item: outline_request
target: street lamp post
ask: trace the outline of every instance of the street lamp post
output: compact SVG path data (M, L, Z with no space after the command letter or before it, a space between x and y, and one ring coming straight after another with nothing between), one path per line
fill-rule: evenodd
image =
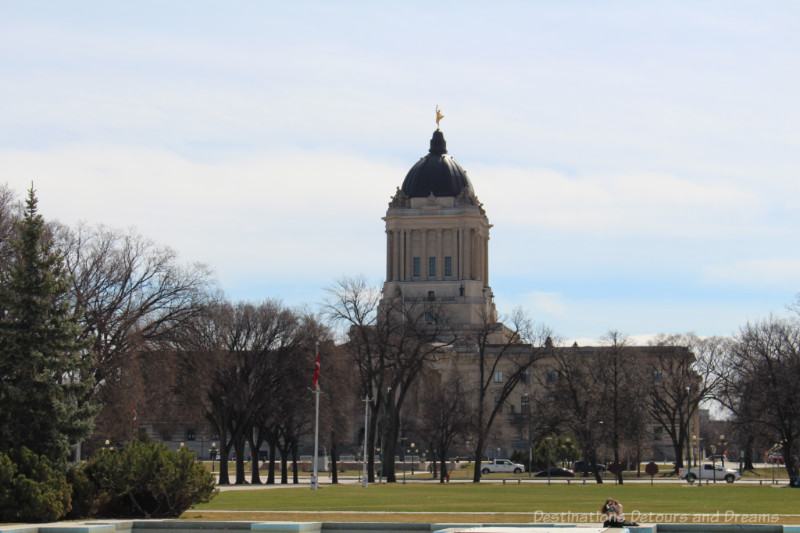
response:
M739 451L739 462L738 469L741 476L743 473L743 469L744 451L742 437L742 427L740 422L738 429L738 437L739 443L738 447Z
M716 452L717 448L715 445L711 445L710 448L712 452L712 466L714 473L714 484L716 484L716 470L715 466L716 460ZM708 479L707 481L706 485L707 483L708 485Z
M551 481L551 472L550 468L551 456L551 444L552 438L553 437L550 436L546 437L548 453L547 475L548 477L548 485L550 485Z
M217 450L216 449L216 444L212 442L211 447L211 451L212 469L212 473L216 472L215 471L215 462Z
M602 443L604 438L604 422L605 421L601 420L598 422L599 426L600 438L600 443ZM596 454L601 456L596 460L603 464L607 464L607 461L605 461L605 454L600 454L600 446L598 443L597 447ZM606 470L601 470L600 475L604 477Z
M412 476L413 476L415 472L414 465L415 452L416 452L415 448L415 444L413 442L410 444L411 452L411 464Z
M369 403L373 400L367 396L363 400L365 403L364 432L363 453L362 452L363 466L363 470L362 487L365 488L368 486L367 461L369 455L367 446L368 438L369 412Z
M528 418L528 448L529 454L528 469L529 479L532 475L533 466L532 463L532 430L531 426L532 422L531 417L531 398L530 393L526 392L523 396L527 410Z
M389 406L391 387L388 386L385 399L383 422L383 428L381 440L381 446L385 451L385 446L387 426L387 419L389 408ZM382 479L385 467L382 455L381 456L381 463L379 479L382 483ZM391 471L394 476L395 469L394 462L392 462L392 466Z
M691 406L690 387L686 387L687 393L687 415L686 436L687 454L688 462L687 467L691 469L692 463L692 456L690 436L691 426Z
M406 484L406 452L405 443L407 439L406 437L403 437L399 440L401 440L403 456L403 484Z
M720 435L721 463L721 465L724 471L725 466L726 444L725 437L724 433L723 435Z

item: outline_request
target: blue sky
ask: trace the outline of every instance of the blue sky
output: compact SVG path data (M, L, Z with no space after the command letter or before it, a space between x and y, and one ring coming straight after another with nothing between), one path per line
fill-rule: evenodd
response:
M291 305L320 303L324 288L343 275L363 274L377 285L384 280L385 238L381 215L409 168L426 153L438 104L449 151L467 171L491 221L490 277L501 313L520 305L565 338L596 339L612 328L633 336L694 331L701 335L730 335L749 320L784 313L800 288L800 70L800 4L793 2L330 2L204 1L138 2L2 0L0 9L0 180L21 193L34 181L43 214L71 225L78 221L130 228L177 250L184 261L210 264L227 294L234 299L280 298Z

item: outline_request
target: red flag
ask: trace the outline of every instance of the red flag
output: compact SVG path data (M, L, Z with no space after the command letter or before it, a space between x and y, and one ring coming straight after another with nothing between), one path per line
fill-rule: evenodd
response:
M314 386L313 384L314 389L317 389L318 385L318 380L320 369L320 364L319 351L317 351L314 375Z

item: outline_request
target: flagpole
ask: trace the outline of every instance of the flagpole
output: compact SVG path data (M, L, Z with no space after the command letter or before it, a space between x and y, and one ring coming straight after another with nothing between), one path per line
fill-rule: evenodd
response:
M313 392L316 398L315 403L315 430L314 445L313 466L313 473L311 485L311 490L315 490L318 489L318 452L319 430L319 395L320 393L318 380L319 368L319 343L317 340L316 344L315 383L315 388Z

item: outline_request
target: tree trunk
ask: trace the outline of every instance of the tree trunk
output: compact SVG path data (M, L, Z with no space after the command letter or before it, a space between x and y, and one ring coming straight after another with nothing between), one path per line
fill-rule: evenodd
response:
M252 457L251 458L251 477L250 484L261 484L259 466L259 450L263 440L255 436L255 430L253 430L248 439Z
M225 442L224 438L221 434L220 442L219 459L219 476L218 485L229 485L230 483L228 468L228 460L231 448L231 443Z
M280 456L281 474L281 480L280 485L288 484L288 453L289 451L287 446L281 445L279 449L281 457Z
M396 482L396 476L394 459L396 454L396 448L398 440L399 422L399 418L394 413L390 413L390 417L393 422L388 428L386 442L385 444L387 449L384 458L384 473L387 482L392 483Z
M368 459L368 482L373 483L375 482L375 470L374 466L375 460L375 446L378 424L377 422L380 410L380 402L372 402L372 404L369 408L370 414L370 420L367 444L368 448L365 452Z
M332 484L338 484L338 459L337 442L335 437L335 433L332 429L331 434L331 454L330 469L332 480Z
M236 455L236 459L235 463L236 467L236 477L235 484L246 484L244 462L244 438L240 436L234 444L234 447Z
M275 468L276 446L274 440L270 439L268 442L269 448L269 458L268 475L267 484L275 484Z
M297 441L293 439L291 446L292 462L293 480L293 484L299 484L299 480L298 463L297 465L298 457L298 450ZM313 463L312 465L312 471L313 469ZM313 459L316 460L316 458Z

